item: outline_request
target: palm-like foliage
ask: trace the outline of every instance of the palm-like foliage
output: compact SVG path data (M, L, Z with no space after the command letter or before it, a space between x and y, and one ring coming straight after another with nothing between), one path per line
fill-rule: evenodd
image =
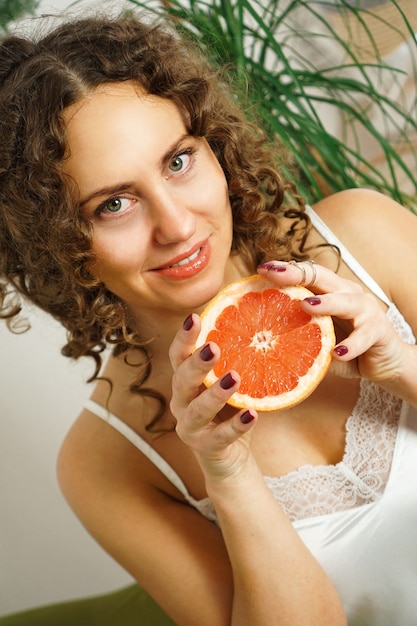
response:
M417 47L411 26L396 0L389 0L390 10L394 7L400 23L392 26L378 9L360 9L358 0L131 0L135 6L168 18L180 31L196 39L214 63L228 66L235 84L245 87L245 106L254 111L258 119L270 136L278 136L291 153L298 166L298 186L309 200L321 197L324 189L334 191L353 186L364 186L376 188L411 206L417 195L417 156L414 144L417 133L415 100L405 105L398 96L386 91L384 85L402 82L404 71L384 63L368 22L370 17L389 32L409 40L410 59L417 59ZM354 19L367 39L368 60L364 60L361 50L353 45L348 36ZM384 165L383 171L364 156L361 146L365 135L377 147ZM342 122L349 138L328 128L326 120L335 116ZM343 35L340 30L341 19L346 27Z
M9 24L19 18L27 14L34 15L36 9L39 3L38 0L0 0L0 31L6 31Z

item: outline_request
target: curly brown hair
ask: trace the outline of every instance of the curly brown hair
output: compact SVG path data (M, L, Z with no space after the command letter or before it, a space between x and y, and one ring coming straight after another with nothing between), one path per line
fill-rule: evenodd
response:
M101 83L134 80L147 92L173 101L185 114L191 135L206 138L224 171L228 183L234 223L233 250L245 256L255 268L258 263L271 258L307 259L304 243L310 224L297 191L280 177L276 151L257 128L246 119L234 89L227 83L221 70L210 66L201 52L165 24L141 21L130 15L113 18L85 18L67 22L39 39L10 36L2 41L0 51L0 239L0 315L12 319L19 311L19 303L8 298L23 296L56 318L67 329L67 342L61 352L68 357L92 356L97 364L92 380L99 376L102 352L107 344L115 344L118 353L132 346L144 349L138 333L129 328L124 304L101 283L90 275L92 228L82 216L69 181L63 176L62 165L66 156L66 131L63 114L66 108L81 100ZM290 218L292 226L283 233L283 217Z

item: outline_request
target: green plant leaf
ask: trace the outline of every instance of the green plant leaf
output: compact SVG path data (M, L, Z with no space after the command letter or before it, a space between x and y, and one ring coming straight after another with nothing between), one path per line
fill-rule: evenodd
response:
M26 15L34 15L39 3L39 0L0 0L0 29L4 31L8 31L8 25L12 22Z
M343 0L130 0L132 4L169 20L179 30L196 41L214 64L228 66L229 74L250 116L254 117L271 137L277 137L290 152L297 166L295 177L298 188L309 201L317 200L325 193L338 191L347 187L364 186L378 189L413 209L417 201L417 108L415 98L406 104L384 87L384 81L392 84L404 82L404 70L391 65L382 58L371 27L372 22L396 35L398 40L407 40L411 50L410 56L417 66L417 45L412 26L396 0L389 0L390 10L396 10L396 25L385 18L383 8L365 9L357 8L360 3ZM350 40L353 30L360 28L371 60L364 60L357 45ZM337 138L325 124L328 114L342 121L344 130ZM379 156L376 162L363 156L363 137L368 138ZM417 82L417 69L413 66L413 79ZM340 29L341 22L346 27L344 35ZM288 175L295 176L289 168Z

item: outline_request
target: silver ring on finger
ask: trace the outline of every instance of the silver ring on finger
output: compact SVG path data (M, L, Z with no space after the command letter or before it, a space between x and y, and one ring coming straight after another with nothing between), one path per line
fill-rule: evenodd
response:
M299 269L301 271L302 275L301 281L296 285L299 286L304 285L304 284L306 281L306 272L304 266L300 263L294 260L292 260L289 262L292 266L293 265Z
M317 270L314 261L310 260L306 262L311 268L312 272L312 277L309 283L304 286L308 289L312 287L315 283L317 278Z

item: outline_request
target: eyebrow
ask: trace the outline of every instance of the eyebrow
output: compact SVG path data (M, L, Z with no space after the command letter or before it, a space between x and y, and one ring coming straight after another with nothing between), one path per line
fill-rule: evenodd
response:
M95 198L104 196L108 197L126 191L134 186L134 182L128 182L124 181L110 186L99 188L80 200L80 206L83 207ZM191 136L187 133L184 133L170 146L160 159L159 164L161 167L178 152L182 143Z

